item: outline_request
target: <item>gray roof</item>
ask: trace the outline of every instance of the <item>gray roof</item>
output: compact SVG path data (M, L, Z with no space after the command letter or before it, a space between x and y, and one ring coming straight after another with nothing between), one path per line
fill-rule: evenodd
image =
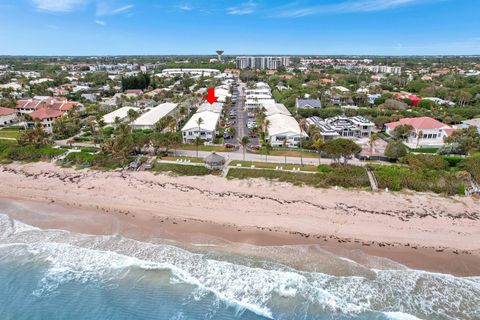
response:
M210 163L215 162L215 163L220 162L224 162L225 160L225 158L224 157L219 155L214 152L212 153L206 157L205 156L205 161Z
M297 108L303 108L307 107L312 108L321 108L321 104L320 100L316 99L297 99Z
M474 119L466 120L461 123L463 123L470 126L475 126L479 128L480 128L480 118L476 118Z

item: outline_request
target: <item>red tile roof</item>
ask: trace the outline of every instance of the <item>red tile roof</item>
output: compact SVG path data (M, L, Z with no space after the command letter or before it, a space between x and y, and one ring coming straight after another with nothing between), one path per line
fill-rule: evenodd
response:
M393 129L399 125L410 125L414 127L414 128L418 130L425 129L438 129L442 128L449 129L451 128L447 125L441 122L429 117L420 117L418 118L403 118L396 122L393 122L385 124L385 125L391 129Z
M16 110L15 109L0 107L0 116L4 116L14 114L16 113Z
M49 118L57 118L63 116L64 113L58 110L56 110L52 108L45 107L43 108L37 109L37 110L31 113L30 112L30 117L35 120L43 120Z
M126 90L126 94L143 94L143 91L140 89L129 89L131 90Z
M40 100L29 99L27 100L18 100L16 104L16 109L26 109L35 110L42 106L43 106L46 104L45 102Z

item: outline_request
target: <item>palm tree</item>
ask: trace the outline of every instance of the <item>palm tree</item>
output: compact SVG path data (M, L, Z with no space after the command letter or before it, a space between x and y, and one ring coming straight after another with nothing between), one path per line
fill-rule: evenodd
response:
M306 119L302 119L299 124L300 128L300 151L301 165L303 168L303 137L304 129L306 125L307 122Z
M421 137L422 139L424 134L422 130L420 130L417 135L417 143L416 148L418 149L420 141Z
M243 136L241 140L240 141L241 146L242 144L243 152L243 161L245 161L246 147L250 142L250 140L248 136Z
M324 143L324 141L323 137L319 134L318 135L314 135L316 136L312 138L314 139L312 146L318 151L319 159L319 166L321 163L321 151L323 147Z
M264 145L265 151L265 162L268 162L267 157L270 153L270 152L272 149L272 147L270 143L268 142Z
M287 138L285 138L282 143L282 145L285 150L284 154L285 160L285 165L287 162Z
M196 148L196 156L197 160L199 158L198 153L198 149L199 145L203 144L202 143L202 139L201 138L197 136L194 141Z
M371 135L369 139L370 151L370 157L374 156L373 155L373 151L375 143L378 139L378 135L375 133L371 134Z
M136 120L139 117L139 113L134 109L129 109L127 113L128 115L129 120L132 122Z
M200 117L199 117L196 122L198 126L198 135L195 140L196 150L196 157L198 160L198 146L200 145L201 141L200 135L201 125L205 121Z

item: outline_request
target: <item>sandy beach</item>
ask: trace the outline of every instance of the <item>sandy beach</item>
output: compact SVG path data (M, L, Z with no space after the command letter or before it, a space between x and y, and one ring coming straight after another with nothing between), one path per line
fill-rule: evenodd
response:
M217 176L195 177L176 177L165 175L155 175L149 172L111 172L65 169L48 163L1 165L0 170L0 211L29 224L43 228L61 229L90 234L120 234L139 240L162 238L191 243L245 243L264 246L304 244L319 244L325 249L355 260L359 251L393 260L412 268L461 275L480 275L480 201L462 197L448 198L431 194L407 193L378 193L350 190L317 189L261 180L228 180Z

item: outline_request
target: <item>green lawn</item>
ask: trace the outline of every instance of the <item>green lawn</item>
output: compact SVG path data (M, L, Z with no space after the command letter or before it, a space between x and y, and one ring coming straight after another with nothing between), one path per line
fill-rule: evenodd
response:
M11 138L18 139L22 133L24 131L16 130L9 130L3 129L1 130L0 131L0 138Z
M239 161L235 160L235 161L230 162L229 166L233 166L236 167L239 163L243 167L250 168L252 164L253 165L257 168L264 169L276 169L276 167L283 167L283 170L291 170L294 168L300 168L300 170L305 171L310 171L314 172L317 171L317 166L304 166L289 164L275 163L259 162L243 161Z
M301 155L305 158L318 158L318 154L317 153L309 152L304 152L306 151L301 152L296 150L286 150L288 151L280 150L271 150L268 155L275 156L285 156L285 154L289 157L300 157ZM265 150L262 149L254 153L265 155Z
M186 157L182 156L181 157L169 156L162 156L164 157L159 157L160 160L175 161L180 160L184 160L182 161L188 160L192 163L204 163L204 162L203 158L190 157Z
M196 165L184 165L178 164L160 163L158 162L154 165L153 170L155 172L169 172L177 175L194 176L203 176L211 174L218 174L218 172L209 169L204 166Z
M212 151L219 152L229 152L234 151L233 149L229 149L224 147L225 146L216 146L206 145L202 145L198 147L199 152L200 151L207 151L214 152ZM194 145L185 144L181 146L177 149L184 150L191 150L195 151L196 150L196 146Z

